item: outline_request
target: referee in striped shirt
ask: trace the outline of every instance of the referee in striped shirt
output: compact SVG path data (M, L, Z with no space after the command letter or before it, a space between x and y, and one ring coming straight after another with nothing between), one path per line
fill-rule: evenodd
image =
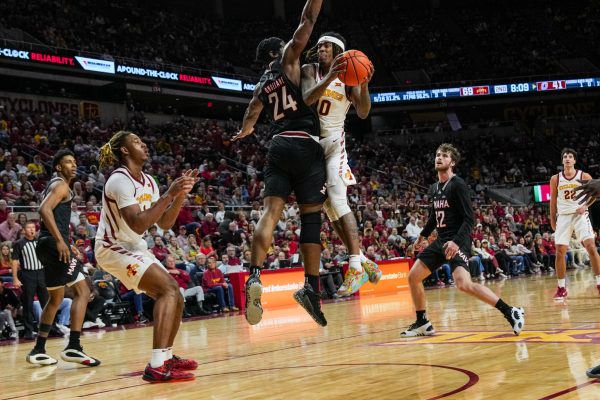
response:
M45 305L48 300L48 292L46 287L43 266L36 256L36 225L32 222L26 222L24 229L24 237L13 243L12 249L13 253L12 257L13 261L12 267L13 279L13 285L17 288L22 288L22 295L21 299L23 307L23 316L25 328L25 339L34 339L36 330L33 321L33 302L36 294L41 305Z

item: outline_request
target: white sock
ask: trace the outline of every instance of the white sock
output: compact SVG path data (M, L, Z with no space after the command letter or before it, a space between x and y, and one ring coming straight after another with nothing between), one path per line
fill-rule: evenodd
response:
M567 279L558 279L558 286L562 288L565 288L566 280Z
M362 263L368 261L367 257L366 257L362 251L361 249L359 254L360 258L360 262Z
M152 368L157 368L162 366L167 359L167 353L168 349L153 349L152 352L152 356L150 364Z
M166 356L166 360L171 360L169 359L173 358L173 354L172 347L169 347L165 350L167 350Z
M359 255L350 255L349 258L349 268L362 272L363 270L363 268L361 264L360 257Z
M596 285L600 285L600 275L596 275L595 277L596 281Z

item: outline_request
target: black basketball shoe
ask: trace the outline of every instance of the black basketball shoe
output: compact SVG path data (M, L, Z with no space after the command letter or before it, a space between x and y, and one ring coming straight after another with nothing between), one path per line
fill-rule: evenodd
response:
M303 288L295 292L293 296L296 301L303 307L314 320L318 324L321 326L326 326L327 322L324 315L321 310L321 296L315 292L311 286L307 282Z
M505 317L511 325L513 329L514 334L518 336L521 332L524 326L525 322L525 316L524 318L525 313L523 308L512 307L511 309L510 316L505 316Z
M245 285L245 292L246 296L245 307L245 317L248 323L252 325L258 324L262 318L263 311L261 303L262 288L262 284L258 275L252 273Z

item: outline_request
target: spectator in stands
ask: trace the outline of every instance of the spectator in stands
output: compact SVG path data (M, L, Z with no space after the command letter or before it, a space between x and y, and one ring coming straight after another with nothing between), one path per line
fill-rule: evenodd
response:
M90 295L87 306L83 324L82 329L88 329L96 327L101 328L105 327L105 324L99 316L104 308L107 299L103 298L99 293L97 286L93 285L89 276L85 279L89 287L90 291ZM67 288L64 290L67 291Z
M195 260L195 265L197 272L204 272L207 268L207 256L202 253L200 253L196 255Z
M204 219L200 225L199 232L200 237L204 238L205 237L214 235L218 230L219 224L215 219L212 213L207 213L204 218Z
M91 224L90 223L87 218L86 212L81 212L79 216L79 225L81 225L85 226L86 232L86 236L89 237L94 237L96 233L97 227Z
M27 167L29 171L29 173L35 176L38 176L45 173L45 168L41 160L40 154L36 154L33 158L33 160Z
M410 217L409 222L406 227L406 228L410 241L413 242L418 238L420 233L422 229L422 226L421 228L417 225L415 217Z
M216 251L213 247L211 237L207 236L203 238L202 243L198 250L199 250L199 252L207 256L208 257L212 255L217 256L217 252Z
M216 257L212 255L207 258L208 269L204 272L202 280L202 287L206 293L214 293L217 297L217 301L222 312L237 311L240 309L235 306L232 285L225 282L224 275L217 267Z
M72 200L71 206L71 210L70 223L73 229L77 229L76 228L80 223L80 216L79 218L80 213L78 210L78 206L77 202L73 201Z
M100 219L100 213L96 210L94 208L94 204L93 202L88 200L85 205L86 205L85 215L86 215L87 220L92 226L97 227ZM86 186L87 188L87 184L90 182L86 182Z
M177 268L174 259L171 255L167 255L165 259L165 266L168 272L178 283L180 292L184 299L184 300L188 297L194 296L196 299L200 315L205 315L209 313L203 309L204 293L203 288L199 286L189 286L191 281L190 275L185 271Z
M18 338L18 332L14 322L14 319L20 306L18 299L14 292L4 287L3 281L0 280L0 334L4 329L5 325L8 326L10 339L14 340Z
M4 223L7 219L8 215L12 212L8 207L6 200L2 199L0 199L0 223Z
M28 222L24 229L24 237L14 243L12 248L13 252L12 256L13 260L13 284L17 289L21 287L23 292L21 300L23 308L23 317L25 328L24 338L30 340L35 338L34 333L36 330L33 321L33 302L36 295L41 304L46 304L48 300L48 292L45 284L44 267L39 261L35 253L36 241L36 225L32 222Z
M3 241L8 241L13 242L17 240L20 233L23 227L16 222L16 214L12 212L8 214L7 218L4 222L0 223L0 239Z
M11 249L8 244L4 243L0 248L0 281L4 282L13 283L12 272L12 260Z
M166 260L166 256L169 255L169 250L164 244L162 237L158 236L154 236L154 245L151 250L154 255L159 261L163 262Z

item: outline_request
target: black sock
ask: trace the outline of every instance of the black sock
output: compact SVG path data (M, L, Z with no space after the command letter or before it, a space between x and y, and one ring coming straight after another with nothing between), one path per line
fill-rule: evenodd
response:
M257 266L251 266L250 269L250 274L255 276L259 278L260 278L260 274L261 268Z
M313 289L315 293L319 294L320 292L320 288L319 286L320 282L320 278L321 277L312 275L306 274L305 275L305 283L308 283Z
M39 334L36 339L36 343L34 347L34 349L40 352L44 352L45 354L45 346L47 339L48 334L50 331L52 327L52 325L46 324L41 323L39 327ZM47 334L44 336L42 336L42 332L43 333Z
M495 306L505 317L510 318L511 314L511 306L510 306L505 303L504 303L502 299L499 299Z
M82 348L81 347L80 342L80 338L81 332L79 331L71 331L70 333L69 342L67 348L76 349Z
M426 322L428 321L426 313L426 310L417 310L416 313L417 321L420 322Z

